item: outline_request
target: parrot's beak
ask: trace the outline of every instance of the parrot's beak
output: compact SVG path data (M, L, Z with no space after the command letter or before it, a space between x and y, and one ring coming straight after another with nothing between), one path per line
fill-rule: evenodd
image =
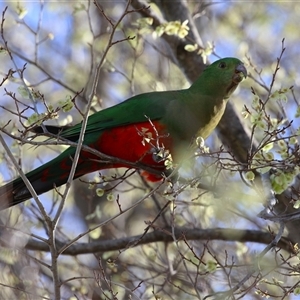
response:
M232 77L232 81L230 85L227 89L227 95L226 99L232 94L237 87L239 83L243 81L247 76L247 70L244 65L245 64L241 63L235 68L235 71Z
M233 76L233 82L237 84L244 80L246 77L247 79L247 70L244 65L245 64L240 64L236 67L235 72L235 74Z

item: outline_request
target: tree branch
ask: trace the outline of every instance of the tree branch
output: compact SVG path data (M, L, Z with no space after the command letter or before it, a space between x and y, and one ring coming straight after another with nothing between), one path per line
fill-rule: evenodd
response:
M170 227L170 229L155 230L155 231L145 234L129 237L121 238L113 240L112 239L86 243L76 243L67 248L62 254L67 255L74 255L119 250L151 243L156 242L162 242L169 243L174 241ZM256 230L245 230L221 228L207 229L193 228L195 229L183 228L174 228L174 233L177 240L195 240L208 241L218 240L240 242L252 242L264 244L269 244L273 241L274 236L268 232L264 232ZM25 247L27 249L48 252L49 248L45 243L31 239ZM293 248L291 243L287 238L282 237L277 246L293 254ZM63 242L57 242L57 246L61 248L65 247Z

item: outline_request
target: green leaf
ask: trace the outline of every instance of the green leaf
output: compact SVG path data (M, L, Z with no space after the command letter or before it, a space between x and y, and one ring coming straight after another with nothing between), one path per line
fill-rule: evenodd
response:
M296 209L299 209L300 207L300 200L298 200L294 203L293 207Z
M108 193L110 194L107 194L107 200L110 201L114 201L115 198L113 194L112 193Z
M254 172L250 171L248 171L245 175L246 179L250 181L253 181L255 179L255 175Z
M286 92L289 90L285 88L284 89L280 89L274 92L270 97L270 99L272 99L276 101L287 102L288 100L287 95L286 97Z
M17 90L18 90L18 92L23 98L28 99L29 99L29 91L28 87L23 86L19 86Z
M296 295L300 295L300 287L296 287L293 292L295 296Z
M162 36L163 34L172 35L176 35L180 38L182 39L186 37L188 35L189 29L188 25L188 20L185 21L181 23L180 21L172 21L161 25L156 28L153 36L154 38Z
M299 118L300 116L300 106L298 106L297 109L295 116L295 118Z
M198 45L197 44L191 45L193 44L187 44L189 45L185 45L184 49L188 52L193 52L198 49Z
M135 24L142 26L146 26L150 25L150 27L153 23L153 18L149 17L144 17L146 18L140 18L135 21Z
M40 125L43 121L46 115L44 114L46 113L37 114L39 113L34 113L29 117L28 118L25 123L27 127L28 126L35 124L36 125Z
M81 11L85 11L86 9L85 5L83 3L79 3L75 5L74 8L74 14L80 12Z
M96 193L98 197L102 197L103 196L105 192L104 189L98 188L96 189Z
M289 140L289 144L292 145L294 145L298 143L298 139L295 137L291 137Z
M214 261L209 260L206 265L206 268L209 273L215 272L217 268L217 263Z
M69 95L63 100L59 100L58 103L59 108L61 108L63 112L69 112L74 106L74 104L72 100L73 98Z
M21 6L19 2L17 4L16 11L18 15L19 19L23 19L26 15L28 12L28 10L23 6Z
M262 149L263 152L266 153L272 149L274 145L274 142L270 142L266 144Z

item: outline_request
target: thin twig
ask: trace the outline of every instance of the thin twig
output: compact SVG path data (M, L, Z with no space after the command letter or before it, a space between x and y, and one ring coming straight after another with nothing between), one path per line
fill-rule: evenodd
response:
M270 244L268 244L262 252L257 256L255 264L253 265L252 270L248 272L248 273L243 279L239 281L239 283L228 291L223 292L219 292L211 295L206 296L203 300L208 299L212 297L216 300L221 300L228 299L233 296L235 292L241 288L256 272L260 272L260 263L263 257L272 249L277 246L277 245L283 234L285 226L283 222L281 222L280 225L278 232L275 237Z

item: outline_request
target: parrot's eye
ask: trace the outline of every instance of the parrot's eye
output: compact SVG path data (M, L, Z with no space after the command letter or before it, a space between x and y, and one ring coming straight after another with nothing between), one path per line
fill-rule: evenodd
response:
M219 68L223 69L226 68L226 63L224 62L220 62L219 67Z

